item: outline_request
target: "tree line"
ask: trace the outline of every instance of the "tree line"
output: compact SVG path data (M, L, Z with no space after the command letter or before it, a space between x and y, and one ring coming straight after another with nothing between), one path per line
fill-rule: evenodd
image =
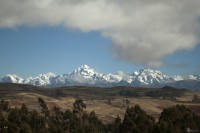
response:
M108 124L104 124L96 115L94 111L88 114L84 110L86 106L82 99L77 99L73 104L73 110L66 109L65 111L61 111L60 107L55 107L50 111L46 103L42 98L38 98L39 111L35 110L29 110L25 104L22 104L21 108L13 108L9 107L9 102L4 100L0 100L0 133L183 133L193 131L200 132L200 116L193 113L190 109L183 105L178 105L168 108L164 109L157 123L152 116L148 115L145 111L141 109L139 105L135 105L134 107L127 107L125 114L123 119L118 116L112 123Z

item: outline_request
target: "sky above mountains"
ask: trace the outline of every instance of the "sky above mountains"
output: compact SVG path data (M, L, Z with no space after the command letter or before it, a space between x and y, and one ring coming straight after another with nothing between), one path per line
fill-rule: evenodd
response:
M14 73L24 77L33 76L51 71L58 74L67 73L84 64L87 64L96 70L105 73L111 72L114 73L119 70L130 73L143 67L149 67L158 69L170 75L183 74L193 74L200 73L200 43L200 13L200 0L184 0L162 1L128 0L123 1L117 0L65 0L28 0L24 1L16 0L0 0L0 59L0 75L1 77L9 73Z

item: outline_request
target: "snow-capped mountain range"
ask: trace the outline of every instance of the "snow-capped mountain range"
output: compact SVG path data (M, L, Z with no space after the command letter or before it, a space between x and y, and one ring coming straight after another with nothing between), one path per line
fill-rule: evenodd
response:
M160 87L165 85L169 85L177 87L179 87L181 83L181 87L184 87L182 81L186 85L188 81L193 81L191 86L191 82L189 88L194 89L200 89L200 75L195 75L181 76L177 75L172 77L166 75L160 71L147 68L141 69L138 71L136 71L131 74L127 75L120 71L115 74L104 74L97 72L93 69L86 65L81 65L83 66L79 67L72 72L67 74L59 75L50 72L45 74L40 74L39 76L35 77L31 77L24 79L14 74L13 75L9 74L6 76L0 79L0 82L3 83L8 82L12 83L29 84L39 86L46 86L50 87L65 86L82 85L91 86L108 87L117 86L135 86L156 87Z

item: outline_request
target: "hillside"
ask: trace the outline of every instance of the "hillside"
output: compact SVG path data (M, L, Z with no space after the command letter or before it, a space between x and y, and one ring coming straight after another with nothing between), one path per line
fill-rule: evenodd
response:
M94 87L76 86L64 87L50 88L40 87L29 85L22 84L0 83L0 98L2 98L9 101L11 107L21 107L22 103L24 103L31 109L39 109L37 101L38 97L43 98L46 102L49 108L51 109L55 106L59 106L62 110L68 109L72 109L75 99L79 98L83 99L87 107L86 111L90 113L93 109L97 115L103 122L107 123L113 121L116 116L118 115L123 117L125 111L128 106L133 106L139 104L148 114L153 116L158 120L161 112L164 108L172 106L178 104L183 104L191 108L194 112L199 113L200 103L195 103L191 101L195 93L200 98L200 93L191 91L184 89L177 89L170 87L166 87L157 89L151 88L152 89L147 88L135 87L118 87L104 88Z

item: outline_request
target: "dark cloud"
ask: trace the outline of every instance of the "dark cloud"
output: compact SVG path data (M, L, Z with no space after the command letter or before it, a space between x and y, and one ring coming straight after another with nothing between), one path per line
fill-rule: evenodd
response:
M164 63L163 66L167 67L180 68L180 69L183 68L189 68L191 66L187 63L182 63L184 62L178 63L174 63L166 62L168 63Z

